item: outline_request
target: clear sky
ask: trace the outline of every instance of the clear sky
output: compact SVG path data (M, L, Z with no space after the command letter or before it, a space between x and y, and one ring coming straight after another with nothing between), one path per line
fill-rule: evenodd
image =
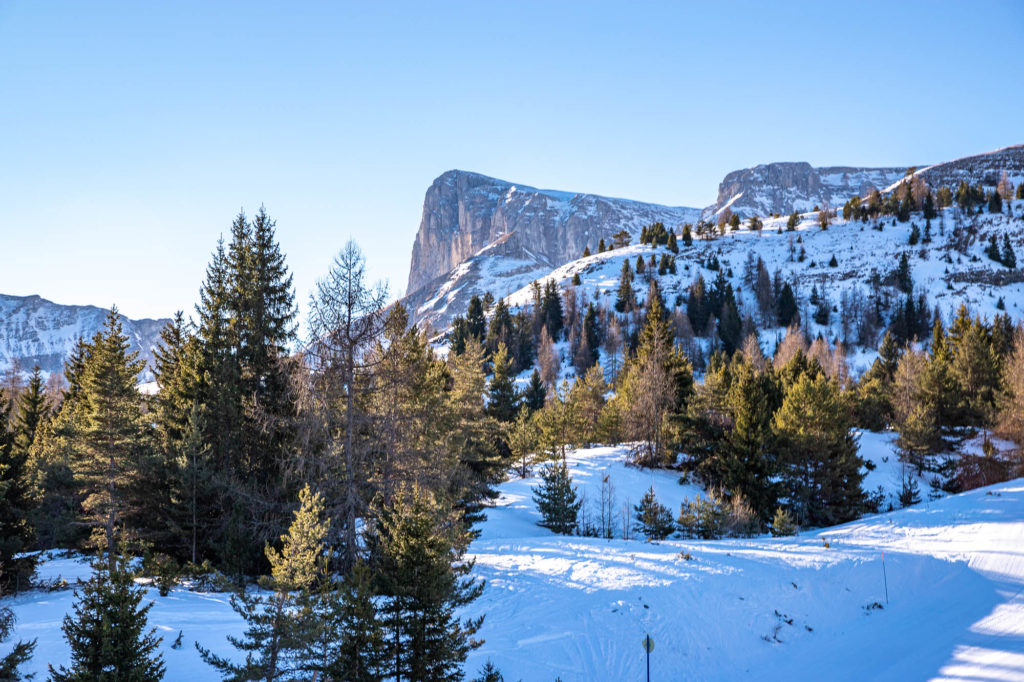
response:
M193 306L210 252L240 207L251 213L262 203L275 218L301 303L350 235L364 248L372 277L390 280L393 294L403 293L424 192L434 177L451 168L472 170L528 185L701 207L713 202L721 176L731 170L770 161L805 160L815 164L885 165L924 164L1024 142L1024 2L501 2L112 2L0 0L0 294L40 294L61 303L117 304L130 317L161 317Z

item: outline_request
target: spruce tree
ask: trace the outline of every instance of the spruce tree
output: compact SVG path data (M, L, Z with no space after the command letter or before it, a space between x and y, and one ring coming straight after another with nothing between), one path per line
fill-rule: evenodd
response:
M782 287L779 294L776 305L776 317L779 325L783 327L789 327L796 319L798 315L798 307L790 284L787 281Z
M21 682L25 680L32 679L32 675L23 675L19 670L21 665L31 659L36 645L36 640L27 641L18 641L8 653L0 657L0 680L7 682ZM4 643L10 635L15 623L14 613L8 607L0 607L0 644Z
M621 313L631 311L635 305L636 296L632 286L633 277L633 273L628 260L624 258L620 276L620 281L616 296L615 307L616 311Z
M671 511L657 500L653 487L651 487L644 495L640 503L633 508L637 522L635 526L635 530L644 534L648 540L653 541L665 540L674 530L675 526Z
M0 387L0 593L15 592L27 588L35 567L35 556L25 554L32 549L35 534L29 520L34 507L34 492L27 464L29 454L16 446L16 435L8 429L8 403L4 389Z
M787 221L787 230L792 232L796 228L799 223L800 219L799 215L795 209Z
M445 682L463 679L462 666L469 651L483 643L474 637L484 618L459 619L456 613L481 595L483 584L472 577L473 560L463 560L471 537L459 512L448 508L426 491L415 489L395 497L390 505L378 510L368 538L372 567L382 596L381 615L386 637L385 678Z
M523 404L532 412L542 409L544 406L546 398L546 390L542 379L538 370L534 369L530 377L530 381L523 395Z
M140 484L152 459L148 426L142 411L142 400L136 388L137 376L144 366L137 353L129 351L129 341L123 330L116 308L112 308L108 313L103 329L95 337L82 371L81 384L82 420L75 442L76 455L75 474L84 495L83 508L96 533L102 535L102 545L110 555L113 569L116 530L123 525L138 532L145 522L151 491L145 491Z
M300 614L304 620L301 634L305 642L301 656L303 672L313 674L316 679L335 680L350 682L376 682L382 679L386 664L385 633L379 617L371 573L366 563L360 560L356 562L348 575L340 581L329 579L323 581L323 585L300 598Z
M533 498L542 516L542 521L538 524L558 534L568 535L575 531L582 502L579 498L566 464L560 461L548 465L541 470L542 484L533 490Z
M504 343L500 343L494 356L493 363L493 374L488 386L487 414L502 422L509 422L513 420L519 408L520 397L513 382L513 378L511 374L511 359Z
M165 664L158 650L161 639L153 628L147 632L147 615L154 603L140 606L146 591L135 585L127 555L111 549L107 560L97 559L93 566L93 574L76 593L77 600L73 607L73 614L64 615L62 630L71 650L71 668L49 666L50 681L55 682L90 682L100 680L112 682L145 682L161 680L165 672Z
M682 238L683 244L688 247L692 245L692 239L691 228L689 223L683 225Z
M13 418L12 427L14 434L14 446L18 452L27 456L38 431L48 416L50 411L40 367L36 365L33 370L26 388L19 397L17 411Z
M1002 264L1011 269L1015 269L1017 262L1015 252L1010 242L1008 234L1004 234L1001 255L1001 260Z

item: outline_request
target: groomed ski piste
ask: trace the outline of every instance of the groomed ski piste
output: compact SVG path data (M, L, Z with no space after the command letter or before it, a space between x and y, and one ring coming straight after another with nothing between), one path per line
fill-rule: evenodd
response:
M623 540L622 509L627 504L631 527L633 507L652 485L660 502L677 513L681 502L703 492L696 485L679 483L679 472L628 467L626 447L597 447L570 452L566 461L595 522L605 475L612 483L616 526L613 539L556 535L541 526L531 492L539 477L513 478L499 487L500 495L470 549L475 575L488 581L482 596L467 610L467 615L487 614L479 635L486 643L470 654L466 667L468 680L490 659L508 680L547 681L645 680L644 636L649 633L656 644L650 660L651 680L804 679L841 680L1024 680L1024 478L934 500L922 478L920 504L832 528L805 530L795 537L647 542L637 533ZM238 656L225 639L243 630L224 593L202 593L179 587L164 598L149 587L150 623L161 635L168 680L215 680L215 672L200 660L193 641L223 656ZM36 653L27 670L45 680L47 663L66 664L69 656L59 625L73 603L72 588L51 592L33 591L5 600L19 620L12 640L38 638ZM880 485L893 495L901 477L889 434L861 434L861 455L877 464L864 483L869 491ZM41 564L41 579L86 577L90 571L84 557L53 558ZM171 649L180 631L183 644Z

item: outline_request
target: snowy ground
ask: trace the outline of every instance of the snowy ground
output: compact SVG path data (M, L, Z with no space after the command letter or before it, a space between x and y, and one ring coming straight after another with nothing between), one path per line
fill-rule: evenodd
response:
M536 526L538 515L529 493L537 478L508 481L471 549L487 588L470 610L488 614L480 634L487 642L471 655L466 669L473 674L490 658L509 680L643 680L642 638L648 631L656 642L650 669L654 680L714 680L752 677L757 679L1024 680L1024 479L920 504L908 509L786 539L647 542L622 539L620 510L615 539L562 537ZM148 592L155 603L149 619L162 635L169 680L217 678L198 658L193 640L229 656L233 652L224 637L242 631L225 595L175 590L167 598ZM700 492L693 485L680 485L676 473L642 471L623 465L623 448L591 448L568 458L573 475L595 516L603 476L610 476L617 508L635 504L652 484L660 500L676 512L681 501ZM19 617L16 637L40 639L32 668L44 678L47 662L66 663L67 652L58 626L73 600L71 590L25 594L6 601ZM866 486L882 485L891 491L899 484L887 434L862 434L862 454L878 463ZM78 559L51 559L41 569L42 578L85 576L89 569ZM179 631L183 632L183 647L169 648ZM888 604L882 561L884 551Z

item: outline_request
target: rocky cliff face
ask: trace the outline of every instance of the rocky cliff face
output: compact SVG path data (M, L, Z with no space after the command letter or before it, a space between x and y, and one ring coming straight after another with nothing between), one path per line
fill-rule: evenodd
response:
M784 162L765 164L729 173L720 184L717 202L705 210L704 217L713 218L727 208L745 218L755 215L763 217L775 214L785 215L795 210L802 212L810 211L816 206L840 206L853 195L865 196L873 187L882 190L906 176L907 168L861 168L840 166L815 168L805 162Z
M93 306L74 306L57 304L37 296L18 297L0 294L0 371L15 367L25 373L37 364L47 373L62 370L64 360L79 338L90 339L103 325L107 311ZM122 316L121 321L133 351L137 351L150 369L160 331L167 320L132 320ZM151 371L147 369L140 378L146 382L152 378Z
M413 249L407 295L414 295L426 285L443 276L485 249L492 254L551 268L578 257L587 245L594 252L600 239L609 240L613 234L624 228L635 233L644 225L659 221L675 229L699 216L698 209L664 206L598 196L537 189L455 169L445 173L435 180L426 193L421 223Z

